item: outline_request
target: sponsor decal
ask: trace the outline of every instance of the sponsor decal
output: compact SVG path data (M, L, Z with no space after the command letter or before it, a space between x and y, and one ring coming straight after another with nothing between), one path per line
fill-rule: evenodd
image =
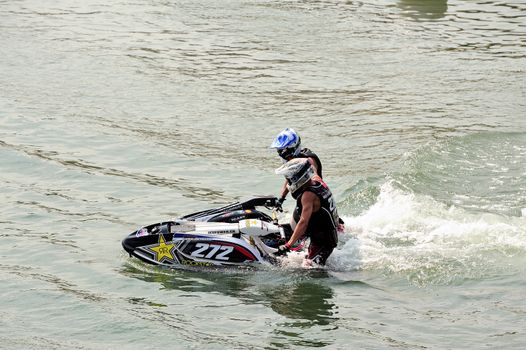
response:
M246 220L246 227L249 228L252 226L259 226L258 224L258 220L254 219L249 219L251 220Z
M180 233L174 233L173 238L174 240L177 239L193 240L198 239L213 239L209 236L205 235L194 234Z
M137 239L138 237L147 236L148 234L148 232L146 228L142 228L142 229L136 231L136 235Z
M233 229L231 230L210 230L209 233L218 234L224 234L233 233L237 233L237 231Z
M182 265L191 266L200 266L198 267L207 266L213 266L213 264L211 263L199 261L188 260L184 260L180 262Z
M154 252L155 256L155 260L159 262L163 262L163 260L168 260L173 263L174 261L173 248L174 250L174 244L172 243L167 244L162 234L160 234L159 237L159 244L148 247L148 249Z

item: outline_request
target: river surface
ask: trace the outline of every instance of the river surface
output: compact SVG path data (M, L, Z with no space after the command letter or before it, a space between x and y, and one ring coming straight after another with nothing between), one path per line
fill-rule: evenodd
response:
M524 0L499 1L423 0L306 1L277 0L13 1L0 1L0 302L0 348L5 349L385 349L523 349L526 343L526 5ZM152 268L124 254L120 240L138 227L257 194L277 194L283 180L273 173L281 161L269 146L275 135L285 127L295 127L306 145L323 159L324 177L334 193L347 227L324 272L298 268L296 255L287 267L242 271L201 272ZM294 204L288 199L282 219L287 221Z

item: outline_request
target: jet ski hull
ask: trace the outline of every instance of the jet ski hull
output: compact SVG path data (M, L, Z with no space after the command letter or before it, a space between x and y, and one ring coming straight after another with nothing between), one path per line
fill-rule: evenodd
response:
M256 264L268 264L276 261L273 254L277 245L285 242L286 232L290 235L290 230L284 230L283 227L272 223L273 219L265 213L256 209L257 206L273 207L278 199L274 197L256 197L245 201L219 208L202 211L184 216L175 220L157 223L142 227L126 236L122 242L123 249L132 256L150 264L173 267L178 266L250 266Z

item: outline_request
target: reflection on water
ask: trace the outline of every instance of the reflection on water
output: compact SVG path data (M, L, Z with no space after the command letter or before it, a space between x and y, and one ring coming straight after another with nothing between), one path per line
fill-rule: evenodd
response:
M255 304L262 304L268 306L277 313L288 318L299 322L287 323L287 326L305 328L316 325L327 325L334 321L335 305L332 301L333 297L333 289L323 283L329 275L323 271L301 271L296 275L289 274L285 282L282 280L283 274L278 270L266 271L255 270L245 271L230 271L222 269L207 272L195 271L161 269L154 267L144 267L139 264L129 264L125 265L121 271L124 275L145 281L159 283L167 289L175 289L188 292L220 293L240 300L248 305Z
M251 286L247 278L248 272L238 271L231 271L219 268L216 270L212 269L205 271L192 270L190 267L186 270L182 269L167 269L155 266L147 266L135 261L126 264L121 271L124 275L142 280L148 282L160 283L165 289L174 289L186 292L219 292L225 295L243 298L244 292Z
M234 318L224 322L235 322L237 317L241 317L243 322L250 322L255 328L262 329L261 333L268 337L272 348L288 348L292 345L306 348L315 347L325 347L334 344L334 339L325 336L324 332L338 328L337 306L333 301L335 297L332 287L327 284L331 279L326 271L285 271L277 269L253 269L244 271L223 269L203 271L175 270L146 266L141 263L133 263L127 262L120 271L123 275L144 281L157 283L168 289L182 291L181 295L199 298L199 308L192 309L192 319L207 320L209 309L219 307L222 313ZM191 322L185 319L186 316L157 301L143 298L129 298L128 301L135 311L137 305L146 307L140 310L140 317L155 320L178 330L187 327ZM222 303L218 306L218 293L237 300L232 304L226 305ZM255 311L262 305L266 311ZM200 338L209 336L203 333ZM212 296L204 299L203 295ZM214 334L214 342L218 338Z
M311 281L302 281L293 285L281 285L265 291L264 292L270 302L270 306L275 312L294 320L302 320L303 322L294 324L297 326L304 327L308 327L312 325L326 325L335 320L334 313L335 305L332 301L333 297L333 292L331 288L322 284Z
M448 9L447 0L398 0L397 6L403 10L402 13L407 16L419 20L432 20L439 19L444 17Z

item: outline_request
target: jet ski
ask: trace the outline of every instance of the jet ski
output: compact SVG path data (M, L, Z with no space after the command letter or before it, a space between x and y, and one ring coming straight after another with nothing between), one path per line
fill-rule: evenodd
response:
M290 238L292 231L289 224L282 225L278 224L276 210L277 198L272 196L258 196L217 208L197 212L172 220L156 223L142 227L131 233L122 240L123 249L132 256L150 264L171 267L194 266L202 267L235 266L254 266L258 264L274 264L278 261L274 256L278 246ZM271 215L264 212L262 208L271 211Z

